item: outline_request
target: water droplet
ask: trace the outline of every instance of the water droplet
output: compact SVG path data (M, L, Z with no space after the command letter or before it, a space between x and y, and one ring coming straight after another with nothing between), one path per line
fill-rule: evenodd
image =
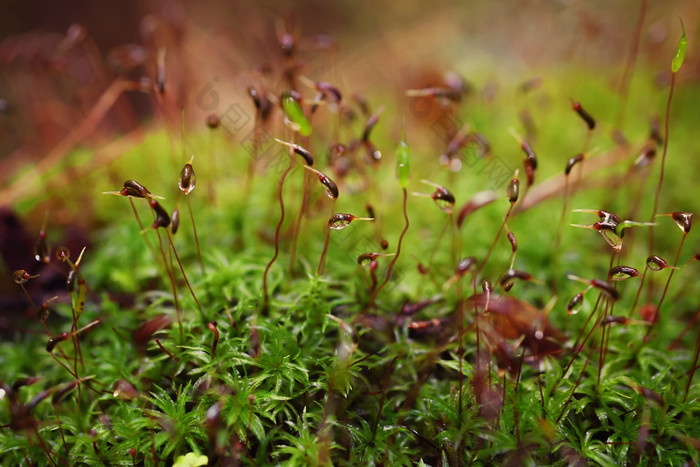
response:
M569 302L567 305L567 314L575 314L579 312L583 305L583 293L577 293Z
M621 281L626 280L633 277L638 277L640 274L637 269L627 266L616 266L611 268L608 274L609 278L614 281Z
M326 193L329 198L333 199L337 199L339 195L339 191L337 186L333 180L329 177L321 172L307 165L303 167L305 167L309 170L313 172L317 175L320 182L323 186Z
M336 213L329 219L328 224L329 228L337 230L343 229L347 227L354 218L351 214L340 213Z
M604 229L599 229L600 233L607 243L613 248L617 250L621 249L622 243L622 237L612 230Z
M669 267L668 263L657 255L652 255L647 258L646 263L648 268L653 271L659 271Z
M364 253L360 255L359 255L357 259L357 261L358 265L363 266L363 267L368 264L375 258L376 258L375 254L371 253Z
M677 212L672 213L672 217L682 231L686 234L690 232L692 223L693 213Z

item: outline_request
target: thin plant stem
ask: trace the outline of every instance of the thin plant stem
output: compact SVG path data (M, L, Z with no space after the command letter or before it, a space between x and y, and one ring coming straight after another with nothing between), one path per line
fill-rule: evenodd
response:
M298 239L300 232L305 209L307 204L310 191L310 173L306 171L304 176L303 187L303 192L301 205L296 222L292 239L292 247L290 259L289 270L290 274L293 274L294 267L296 260L296 256L298 244Z
M193 230L196 246L198 257L199 262L202 275L206 274L202 258L200 246L193 212L190 201L188 196L185 196L187 203L190 216L193 228ZM183 274L184 277L184 271Z
M674 90L676 73L672 73L669 93L666 107L664 144L663 148L660 172L659 181L656 191L654 200L654 204L650 222L653 223L658 211L658 203L663 182L669 137L669 127L671 103ZM654 248L654 236L653 238L654 227L652 223L649 230L649 255L653 254ZM652 286L652 282L650 279L650 285L649 289L651 294Z
M686 384L684 397L682 398L684 403L687 399L691 384L695 373L697 369L697 365L700 354L700 329L698 335L696 342L696 347L692 365L691 369L688 375L688 379Z
M181 315L178 296L175 283L174 275L172 269L168 267L168 264L163 247L163 243L162 238L157 228L156 231L158 237L161 255L163 260L166 267L166 271L169 277L175 305L178 322L179 329L181 340L184 336L182 328Z
M660 314L661 308L668 291L669 286L672 278L675 272L682 248L687 236L685 232L678 247L674 262L673 267L666 282L662 295L656 308L655 318L652 322L648 328L644 338L644 343L648 342L650 338L651 332L654 327L660 320L661 315Z
M620 84L619 92L621 100L616 120L616 127L621 130L625 117L631 79L635 67L638 54L639 46L642 30L646 17L648 0L641 0L640 9L638 20L636 25L630 50Z
M179 268L189 290L199 310L203 313L202 307L196 296L184 270L184 268L177 252L174 245L170 231L166 229L166 231L171 249L179 266ZM172 259L171 264L172 266Z
M327 226L325 226L325 234L324 245L319 262L317 270L317 275L321 276L324 272L326 255L329 247L330 239L330 231L331 229ZM331 208L331 212L334 212L335 200L333 200Z
M396 253L389 265L387 271L385 278L378 288L376 288L365 311L366 312L374 306L376 298L383 288L389 282L393 268L400 255L402 246L403 239L409 227L409 220L407 212L407 203L408 193L406 188L402 188L403 192L403 202L402 207L405 225L399 237Z
M281 177L278 186L278 199L280 207L280 218L275 231L275 252L265 269L263 276L263 298L262 309L263 311L267 310L269 303L268 278L269 270L276 260L279 254L279 241L280 233L285 217L285 211L282 191L284 182L286 178L293 168L294 161L290 154L289 161L289 165Z
M497 233L485 257L475 275L475 278L479 276L483 270L498 240L513 209L514 203L511 203L504 219L501 224Z

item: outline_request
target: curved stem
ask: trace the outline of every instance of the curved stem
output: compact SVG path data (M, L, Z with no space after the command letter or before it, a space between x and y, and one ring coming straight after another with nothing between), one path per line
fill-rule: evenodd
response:
M269 302L269 297L267 281L269 270L276 260L279 254L279 241L280 233L285 217L285 211L282 193L283 185L286 178L293 168L294 161L290 156L289 161L290 159L289 165L280 179L278 187L278 199L280 206L280 218L275 231L275 253L265 269L263 277L263 293L264 295L262 307L263 311L267 310Z
M370 302L365 312L366 312L373 307L377 296L390 279L393 268L399 257L401 250L403 239L409 227L409 219L407 213L407 198L408 194L406 189L403 187L403 213L405 224L404 228L401 233L398 242L396 253L388 267L385 279L382 283L374 292L370 300Z

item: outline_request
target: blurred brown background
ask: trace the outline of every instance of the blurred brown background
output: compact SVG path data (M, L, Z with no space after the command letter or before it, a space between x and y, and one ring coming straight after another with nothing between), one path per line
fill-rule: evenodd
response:
M198 1L28 1L10 0L3 3L0 16L0 180L4 203L12 205L22 200L33 181L17 175L34 170L34 178L44 175L75 147L106 148L117 136L146 130L144 124L166 124L172 129L179 129L181 106L186 109L187 127L195 131L203 128L207 114L223 115L231 103L241 103L237 112L253 113L252 104L245 91L248 85L263 85L276 94L288 86L283 77L286 64L279 43L285 33L294 38L296 66L310 79L330 81L350 92L368 93L373 102L396 102L407 88L428 85L451 70L467 77L477 75L501 82L520 81L555 70L600 69L602 74L620 79L644 1L571 0L439 1L428 3L415 0L382 2L381 6L364 2L306 0L292 4L270 0ZM637 65L666 71L678 38L678 17L684 17L690 45L683 76L684 80L698 80L700 63L694 53L700 16L697 0L647 1ZM127 147L126 143L95 157L94 164L106 163ZM159 50L162 59L163 93L156 92L159 78Z

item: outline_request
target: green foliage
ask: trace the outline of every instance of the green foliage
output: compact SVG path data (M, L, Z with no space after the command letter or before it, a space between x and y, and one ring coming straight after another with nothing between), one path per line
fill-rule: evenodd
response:
M508 207L504 189L523 157L504 128L518 125L511 102L464 95L465 105L429 100L435 107L446 106L491 140L509 172L500 186L488 177L487 164L497 163L494 153L479 157L471 145L456 157L466 166L458 173L437 166L435 154L447 151L429 135L436 122L409 121L412 179L405 136L398 143L396 171L384 162L370 167L356 144L353 163L365 165L340 180L338 205L306 186L293 170L282 194L292 213L283 226L281 257L269 271L270 307L262 307L261 278L273 251L272 233L279 217L276 190L279 179L268 153L255 160L242 147L218 134L212 138L232 160L211 167L198 155L198 190L190 195L202 240L205 274L200 274L191 228L184 220L173 242L202 310L188 291L164 230L141 229L125 199L104 196L94 203L103 223L79 268L90 287L85 312L74 319L75 298L51 303L47 330L35 322L0 345L3 396L0 405L0 464L197 465L213 463L312 465L568 465L682 464L699 460L700 387L692 377L698 323L683 331L697 310L698 287L685 250L652 333L638 310L645 300L655 305L670 271L648 274L640 303L633 305L641 278L615 283L621 298L613 303L595 288L587 290L581 312L567 316L566 301L584 288L564 274L606 280L609 267L617 261L645 270L647 231L630 227L620 256L614 256L597 232L564 228L560 251L553 251L563 190L512 216L507 225L519 241L513 265L542 282L518 282L507 292L498 281L511 265L511 246L501 237L477 279L471 273L452 276L465 255L484 260ZM648 206L634 207L639 196L650 199L646 180L655 180L658 170L639 172L629 169L646 139L646 115L655 111L652 95L628 123L631 144L614 146L607 134L593 132L590 145L621 161L583 181L594 188L576 191L571 208L607 209L645 221ZM554 84L546 85L532 111L539 124L537 181L560 175L569 156L582 150L586 135ZM446 213L416 197L408 201L411 227L403 240L404 252L382 294L372 295L386 273L389 261L364 267L356 264L359 253L395 250L403 222L399 189L415 188L423 177L454 190L458 209L480 191L498 190L498 200L468 216L460 230ZM153 134L116 166L121 178L153 177L155 166L172 164L167 133ZM370 201L378 215L375 224L358 223L331 234L325 274L317 275L315 265L323 248L329 212L361 212ZM603 109L612 98L601 77L581 75L580 98L602 123L610 119ZM692 172L675 155L692 149L693 122L676 118L668 165L669 175ZM693 180L679 178L663 187L665 211L693 211ZM665 217L656 219L657 251L670 261L681 238L675 225ZM494 296L514 297L500 319L496 310L467 299L481 289L483 278L492 282ZM312 135L307 107L288 96L281 105L302 136ZM314 146L320 156L338 116L324 118L322 106L313 120ZM168 195L162 204L173 209L178 166L148 187ZM45 350L47 340L97 319L101 322L92 331L61 341L51 355ZM304 198L297 269L288 266L293 227ZM372 143L386 152L397 145L392 128L374 129ZM150 208L143 199L133 199L141 220L150 219ZM360 135L364 122L348 121L342 131ZM107 176L96 174L97 193L111 189ZM610 316L632 317L625 323L601 324ZM190 135L196 147L210 147L202 135ZM694 106L700 99L695 88L686 91ZM171 274L177 284L177 307L171 291ZM551 353L541 349L555 340L561 344ZM538 190L521 190L520 204ZM554 255L562 255L559 272L552 265ZM381 118L399 117L389 106ZM554 296L552 312L541 311ZM54 398L72 382L76 387ZM645 96L664 92L646 88Z

